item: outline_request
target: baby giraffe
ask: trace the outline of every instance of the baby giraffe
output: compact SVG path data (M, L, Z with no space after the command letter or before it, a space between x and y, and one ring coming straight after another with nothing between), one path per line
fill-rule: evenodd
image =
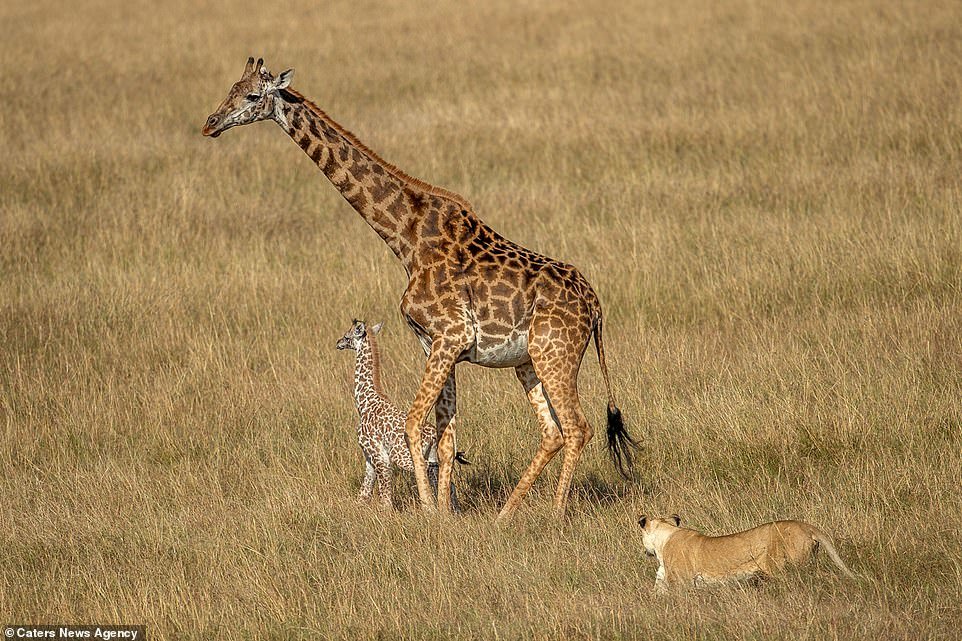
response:
M414 468L411 453L408 447L405 434L406 414L397 408L385 395L381 386L379 352L375 338L382 328L381 322L368 329L364 321L354 320L351 327L336 344L337 350L352 349L357 352L354 381L354 400L360 417L357 427L358 441L366 460L366 470L358 498L364 502L371 498L376 481L381 507L393 509L391 480L392 464L404 470L413 472ZM425 422L422 429L424 448L423 454L428 463L429 480L436 495L438 474L436 427ZM459 511L453 483L451 489L452 510ZM463 464L469 463L460 451L454 459Z

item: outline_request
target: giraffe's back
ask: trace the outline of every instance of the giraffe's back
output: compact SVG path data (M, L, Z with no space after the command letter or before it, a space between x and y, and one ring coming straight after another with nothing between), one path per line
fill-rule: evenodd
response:
M469 339L469 346L459 359L489 367L515 367L529 361L528 343L532 319L538 313L557 316L553 324L560 326L580 325L586 337L601 311L598 298L588 282L576 268L527 249L499 235L472 214L460 211L447 214L436 227L440 232L423 251L422 260L412 275L401 303L402 311L427 352L434 336L447 334L453 324L462 324Z

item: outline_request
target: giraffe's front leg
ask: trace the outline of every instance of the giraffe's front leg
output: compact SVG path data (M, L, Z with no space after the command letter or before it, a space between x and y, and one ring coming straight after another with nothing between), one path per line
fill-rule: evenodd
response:
M427 413L436 402L443 386L451 372L461 348L459 344L445 342L437 339L432 345L421 384L410 410L407 415L405 430L408 444L411 453L420 501L423 509L430 511L435 510L434 496L429 482L421 435L423 422ZM443 466L439 474L443 474Z
M437 487L438 507L442 513L450 513L459 509L457 505L456 498L453 494L452 479L453 464L456 452L455 426L456 412L456 379L454 367L443 386L435 407L436 421L438 438L437 451L439 466L439 471Z

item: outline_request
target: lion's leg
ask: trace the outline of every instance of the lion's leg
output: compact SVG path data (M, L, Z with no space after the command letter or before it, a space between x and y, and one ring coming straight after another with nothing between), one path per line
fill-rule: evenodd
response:
M668 583L666 577L666 573L664 565L660 565L656 573L655 584L655 589L656 593L663 595L668 593Z

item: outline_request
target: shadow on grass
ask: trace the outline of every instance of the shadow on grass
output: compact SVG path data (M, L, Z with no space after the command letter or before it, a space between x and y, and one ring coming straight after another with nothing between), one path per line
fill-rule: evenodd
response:
M589 471L586 475L580 478L576 477L572 484L572 496L578 496L584 501L601 505L614 505L632 496L648 496L652 494L651 488L637 481L629 481L619 478L612 480L594 471Z
M469 466L460 466L458 470L458 490L462 509L466 511L474 511L484 509L500 510L520 477L521 471L511 467L500 467L496 468L489 463L482 461L478 461Z
M523 473L523 469L512 466L494 465L485 461L475 461L470 465L457 465L455 469L454 482L462 513L500 511ZM654 493L650 486L637 480L627 481L616 476L612 478L592 470L585 473L576 471L571 490L570 499L601 506L614 505L632 496L649 496ZM395 473L394 492L395 507L402 511L417 509L417 491L413 475L406 473ZM546 493L548 501L553 496L557 475L546 471L537 481L525 501L533 500L532 494Z
M522 474L522 470L511 467L493 467L485 463L480 463L469 467L462 467L458 479L458 489L462 508L468 510L490 509L496 511L500 510L515 487ZM637 496L639 492L646 496L651 494L651 489L636 482L625 481L619 478L611 479L591 470L583 475L576 472L571 489L571 498L599 505L612 505L620 502L631 496ZM550 474L550 482L546 479L549 475L544 473L536 482L536 487L553 495L557 477Z

